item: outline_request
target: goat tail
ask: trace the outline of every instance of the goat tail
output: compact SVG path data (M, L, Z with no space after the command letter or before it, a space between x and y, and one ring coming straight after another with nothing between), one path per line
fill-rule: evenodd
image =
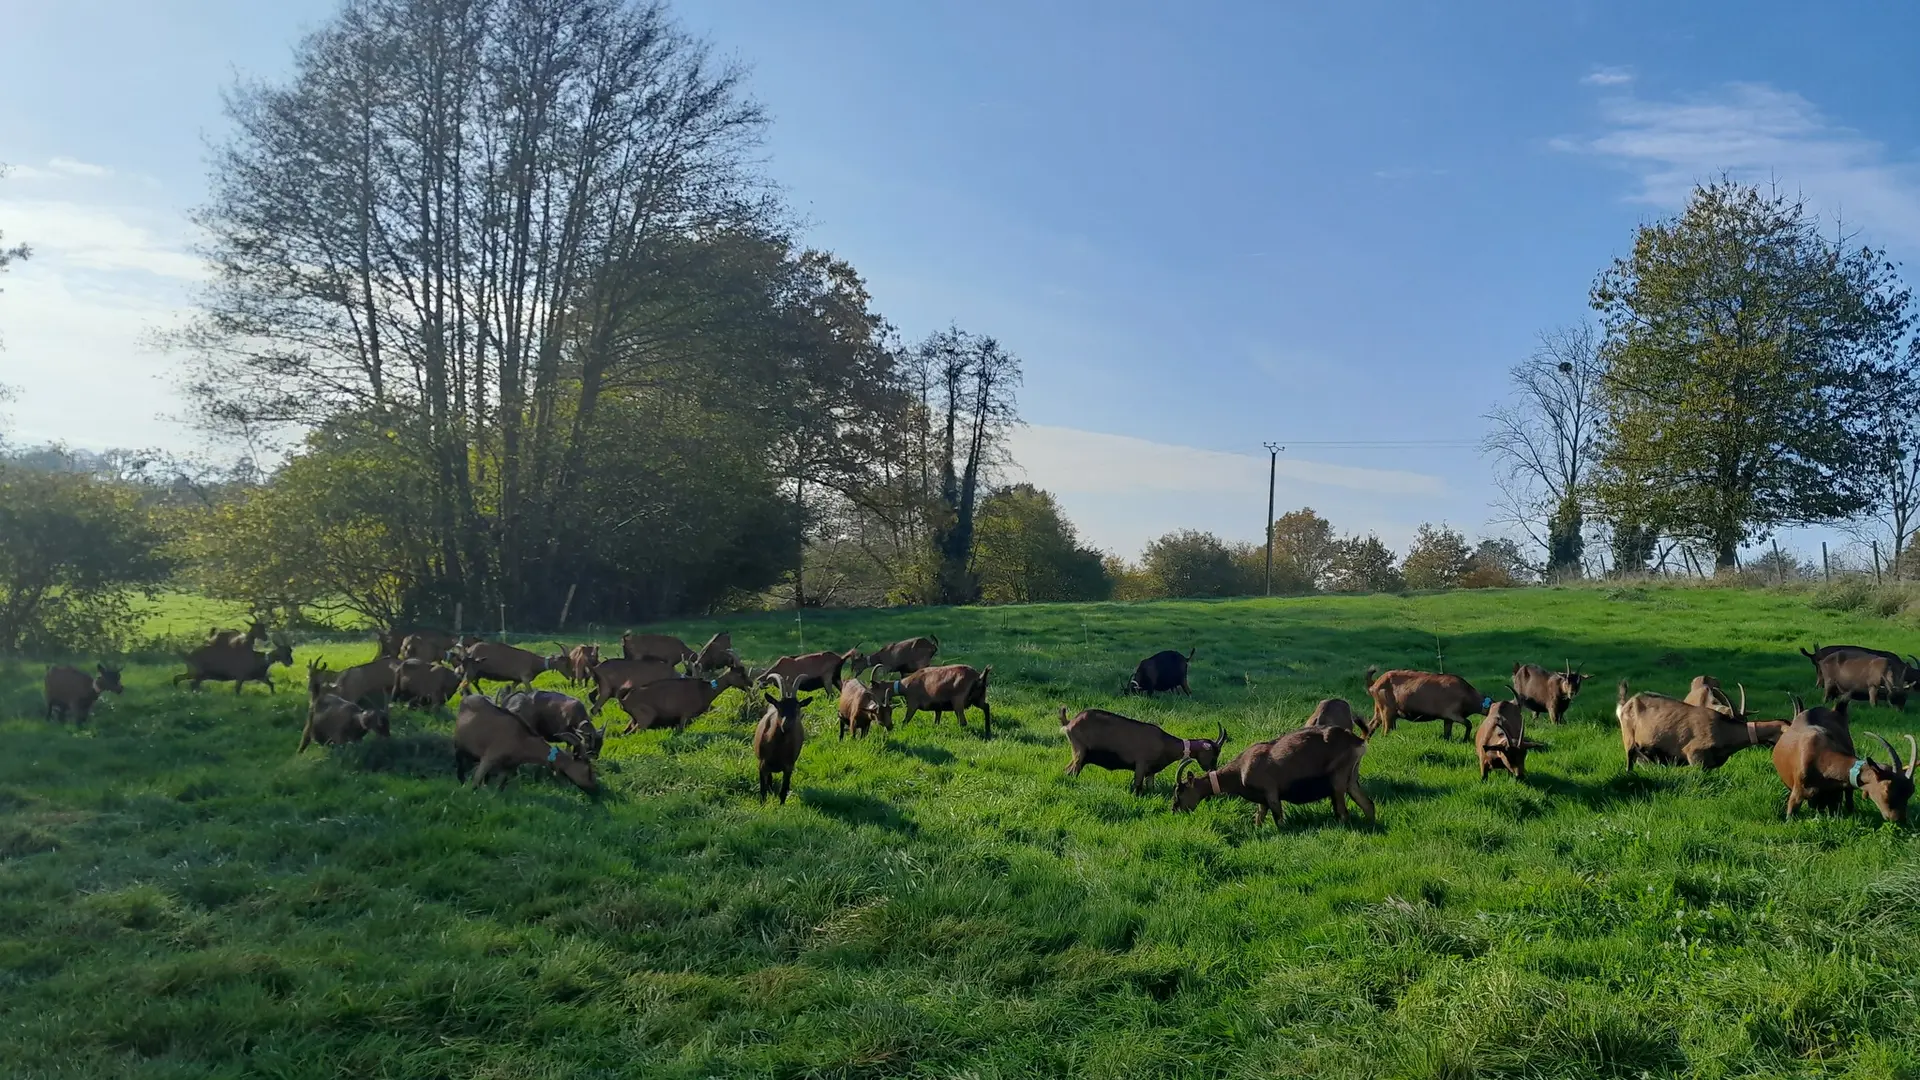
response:
M1068 712L1066 706L1061 706L1059 710L1060 725L1063 729L1067 727L1069 722Z
M1366 685L1370 690L1375 680L1378 670L1377 666L1370 665L1365 671L1363 678Z
M1193 660L1197 651L1197 646L1190 648L1189 652L1186 657L1186 659L1190 664Z
M937 635L929 635L929 639L934 646L934 651L937 653L940 647L940 641Z
M1617 706L1622 706L1628 701L1629 695L1629 684L1627 678L1622 678L1618 684L1617 695Z
M1798 650L1802 655L1810 660L1815 660L1816 658L1815 653L1802 648ZM1816 641L1815 646L1816 652L1818 648L1817 642Z

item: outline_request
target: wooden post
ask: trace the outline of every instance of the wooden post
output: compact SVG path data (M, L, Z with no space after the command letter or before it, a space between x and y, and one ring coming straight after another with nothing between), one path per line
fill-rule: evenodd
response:
M506 606L504 602L499 605L500 621L500 640L505 644L507 636L506 613Z
M1821 546L1822 548L1822 557L1823 579L1830 584L1831 576L1830 565L1827 542L1823 541Z
M577 586L577 582L570 585L560 614L558 627L559 631L564 629Z
M1778 546L1777 539L1772 540L1772 549L1775 560L1776 578L1776 584L1784 584L1784 566L1782 562Z
M453 631L456 640L463 636L463 604L456 602Z
M1877 538L1871 542L1874 573L1876 581L1876 585L1881 584L1881 567Z

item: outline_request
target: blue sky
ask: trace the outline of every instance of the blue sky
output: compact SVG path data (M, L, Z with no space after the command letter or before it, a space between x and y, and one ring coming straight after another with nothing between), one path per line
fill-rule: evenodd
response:
M1592 275L1628 246L1634 225L1675 208L1692 182L1726 171L1794 186L1911 265L1920 253L1920 71L1911 58L1920 12L1902 5L1699 4L1607 3L1390 4L709 2L678 5L683 24L750 68L753 93L772 113L767 164L818 245L846 255L868 277L879 307L911 337L953 321L1004 340L1027 364L1016 456L1030 478L1056 491L1090 540L1130 555L1148 538L1181 525L1252 539L1264 509L1265 439L1286 443L1279 506L1315 505L1343 529L1374 529L1398 546L1423 519L1489 532L1492 470L1475 449L1487 411L1540 330L1582 318ZM22 390L10 409L16 440L191 445L193 433L167 421L170 360L141 347L144 331L178 316L195 274L185 213L204 193L203 136L221 131L220 94L237 73L272 76L333 3L0 2L0 158L19 167L0 187L0 230L42 250L0 293L0 380ZM1438 445L1351 449L1311 444L1359 440Z

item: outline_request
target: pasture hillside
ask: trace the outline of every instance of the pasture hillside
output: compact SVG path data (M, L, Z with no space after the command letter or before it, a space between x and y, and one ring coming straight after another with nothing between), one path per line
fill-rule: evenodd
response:
M1612 712L1616 679L1677 694L1701 671L1745 684L1756 715L1779 718L1813 680L1795 646L1855 640L1920 653L1920 631L1766 592L1628 587L1382 597L813 613L727 619L739 650L760 665L785 652L937 633L943 660L993 665L994 737L921 718L890 735L840 743L828 700L814 702L792 802L758 805L748 738L753 711L732 691L687 731L610 739L598 801L530 769L501 794L455 787L446 716L398 712L392 740L297 756L301 665L318 653L339 667L371 656L369 643L306 644L277 693L172 690L165 664L129 665L126 691L79 731L39 721L39 664L10 663L0 678L0 1073L66 1077L1023 1077L1912 1076L1920 1069L1920 844L1871 813L1782 821L1784 794L1764 751L1742 752L1716 773L1650 768L1626 775ZM1145 799L1129 796L1127 777L1093 768L1069 779L1057 711L1106 705L1196 737L1229 728L1229 752L1298 725L1322 695L1362 702L1366 666L1432 666L1437 647L1449 670L1498 695L1513 661L1577 662L1596 675L1562 727L1529 726L1552 747L1530 759L1528 781L1478 780L1470 747L1417 723L1376 739L1361 769L1381 820L1342 829L1322 802L1256 832L1249 803L1220 799L1187 816L1169 812L1170 774ZM1117 692L1135 660L1162 647L1197 648L1192 698L1122 699ZM1904 743L1920 720L1883 707L1855 722ZM665 627L702 640L714 622Z

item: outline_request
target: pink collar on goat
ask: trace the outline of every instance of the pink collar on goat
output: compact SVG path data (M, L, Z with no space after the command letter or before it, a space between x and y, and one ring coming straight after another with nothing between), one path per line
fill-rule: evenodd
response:
M1207 776L1210 786L1212 795L1217 796L1221 794L1218 776L1218 770L1208 772Z
M1756 722L1747 721L1746 726L1750 741L1750 745L1758 745L1758 734Z
M1182 754L1184 758L1194 758L1193 741L1182 739Z

